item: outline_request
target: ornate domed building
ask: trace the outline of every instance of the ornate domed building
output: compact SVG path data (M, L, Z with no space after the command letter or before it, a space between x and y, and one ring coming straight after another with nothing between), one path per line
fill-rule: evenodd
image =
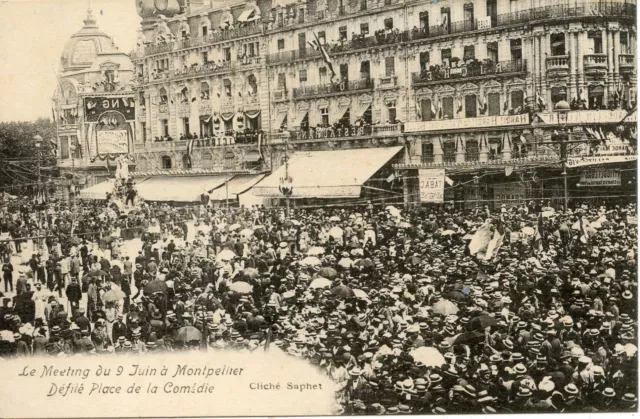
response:
M60 58L58 80L53 99L53 113L58 129L58 163L65 181L62 197L69 198L81 188L93 185L111 176L115 160L119 155L132 153L135 141L135 107L131 82L134 74L134 67L128 55L118 49L112 38L99 29L90 9L89 9L82 28L67 41Z

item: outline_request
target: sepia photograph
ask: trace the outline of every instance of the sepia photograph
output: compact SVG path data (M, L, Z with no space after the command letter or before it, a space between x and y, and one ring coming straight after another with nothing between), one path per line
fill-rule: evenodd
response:
M410 415L638 412L637 28L634 0L6 0L0 2L0 381L0 417L125 417Z

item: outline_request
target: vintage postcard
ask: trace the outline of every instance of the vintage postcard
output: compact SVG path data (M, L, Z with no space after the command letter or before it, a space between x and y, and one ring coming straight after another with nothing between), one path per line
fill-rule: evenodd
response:
M35 0L0 1L0 311L0 417L28 418L406 415L638 412L637 38L635 2L623 0Z

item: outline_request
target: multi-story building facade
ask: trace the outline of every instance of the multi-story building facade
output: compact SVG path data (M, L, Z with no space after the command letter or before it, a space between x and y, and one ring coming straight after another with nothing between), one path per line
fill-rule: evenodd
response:
M449 189L447 198L471 202L543 197L544 181L536 182L536 168L558 169L559 157L548 139L560 127L553 107L562 100L571 104L568 120L572 138L586 140L579 153L592 153L587 140L608 137L617 144L629 145L629 126L638 118L627 113L636 103L635 3L585 1L553 3L544 0L414 1L386 0L259 0L227 6L211 2L176 2L159 11L152 2L141 2L137 11L143 18L138 48L132 55L136 68L137 134L137 171L162 170L274 171L285 162L284 153L350 150L364 148L388 148L390 154L373 179L388 178L390 161L403 182L377 185L377 190L402 187L405 203L418 203L418 169L444 167L450 179L471 185ZM194 151L188 152L189 141L179 141L190 132L198 135ZM292 177L295 190L297 174L278 171L271 176ZM304 199L329 195L312 192L296 196ZM276 197L279 191L268 193L258 185L261 194ZM523 181L510 182L512 171ZM395 146L402 146L402 153L394 154ZM510 183L507 189L493 183ZM174 142L158 141L171 136Z
M62 52L58 75L58 81L53 98L53 111L57 126L58 165L65 180L61 189L63 199L80 188L92 186L111 176L115 165L114 160L116 156L129 154L133 148L135 133L135 115L132 85L133 67L128 54L119 50L110 36L100 31L90 9L83 27L68 40Z

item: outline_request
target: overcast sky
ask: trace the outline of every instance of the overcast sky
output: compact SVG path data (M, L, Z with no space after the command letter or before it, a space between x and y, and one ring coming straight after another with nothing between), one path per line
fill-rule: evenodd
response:
M65 44L71 35L82 28L88 6L89 0L0 0L0 121L27 120L34 120L41 116L51 118L51 101L57 81L54 71L58 71L61 54ZM90 0L93 14L100 29L112 37L121 51L129 53L136 43L136 32L140 19L136 12L135 0Z

